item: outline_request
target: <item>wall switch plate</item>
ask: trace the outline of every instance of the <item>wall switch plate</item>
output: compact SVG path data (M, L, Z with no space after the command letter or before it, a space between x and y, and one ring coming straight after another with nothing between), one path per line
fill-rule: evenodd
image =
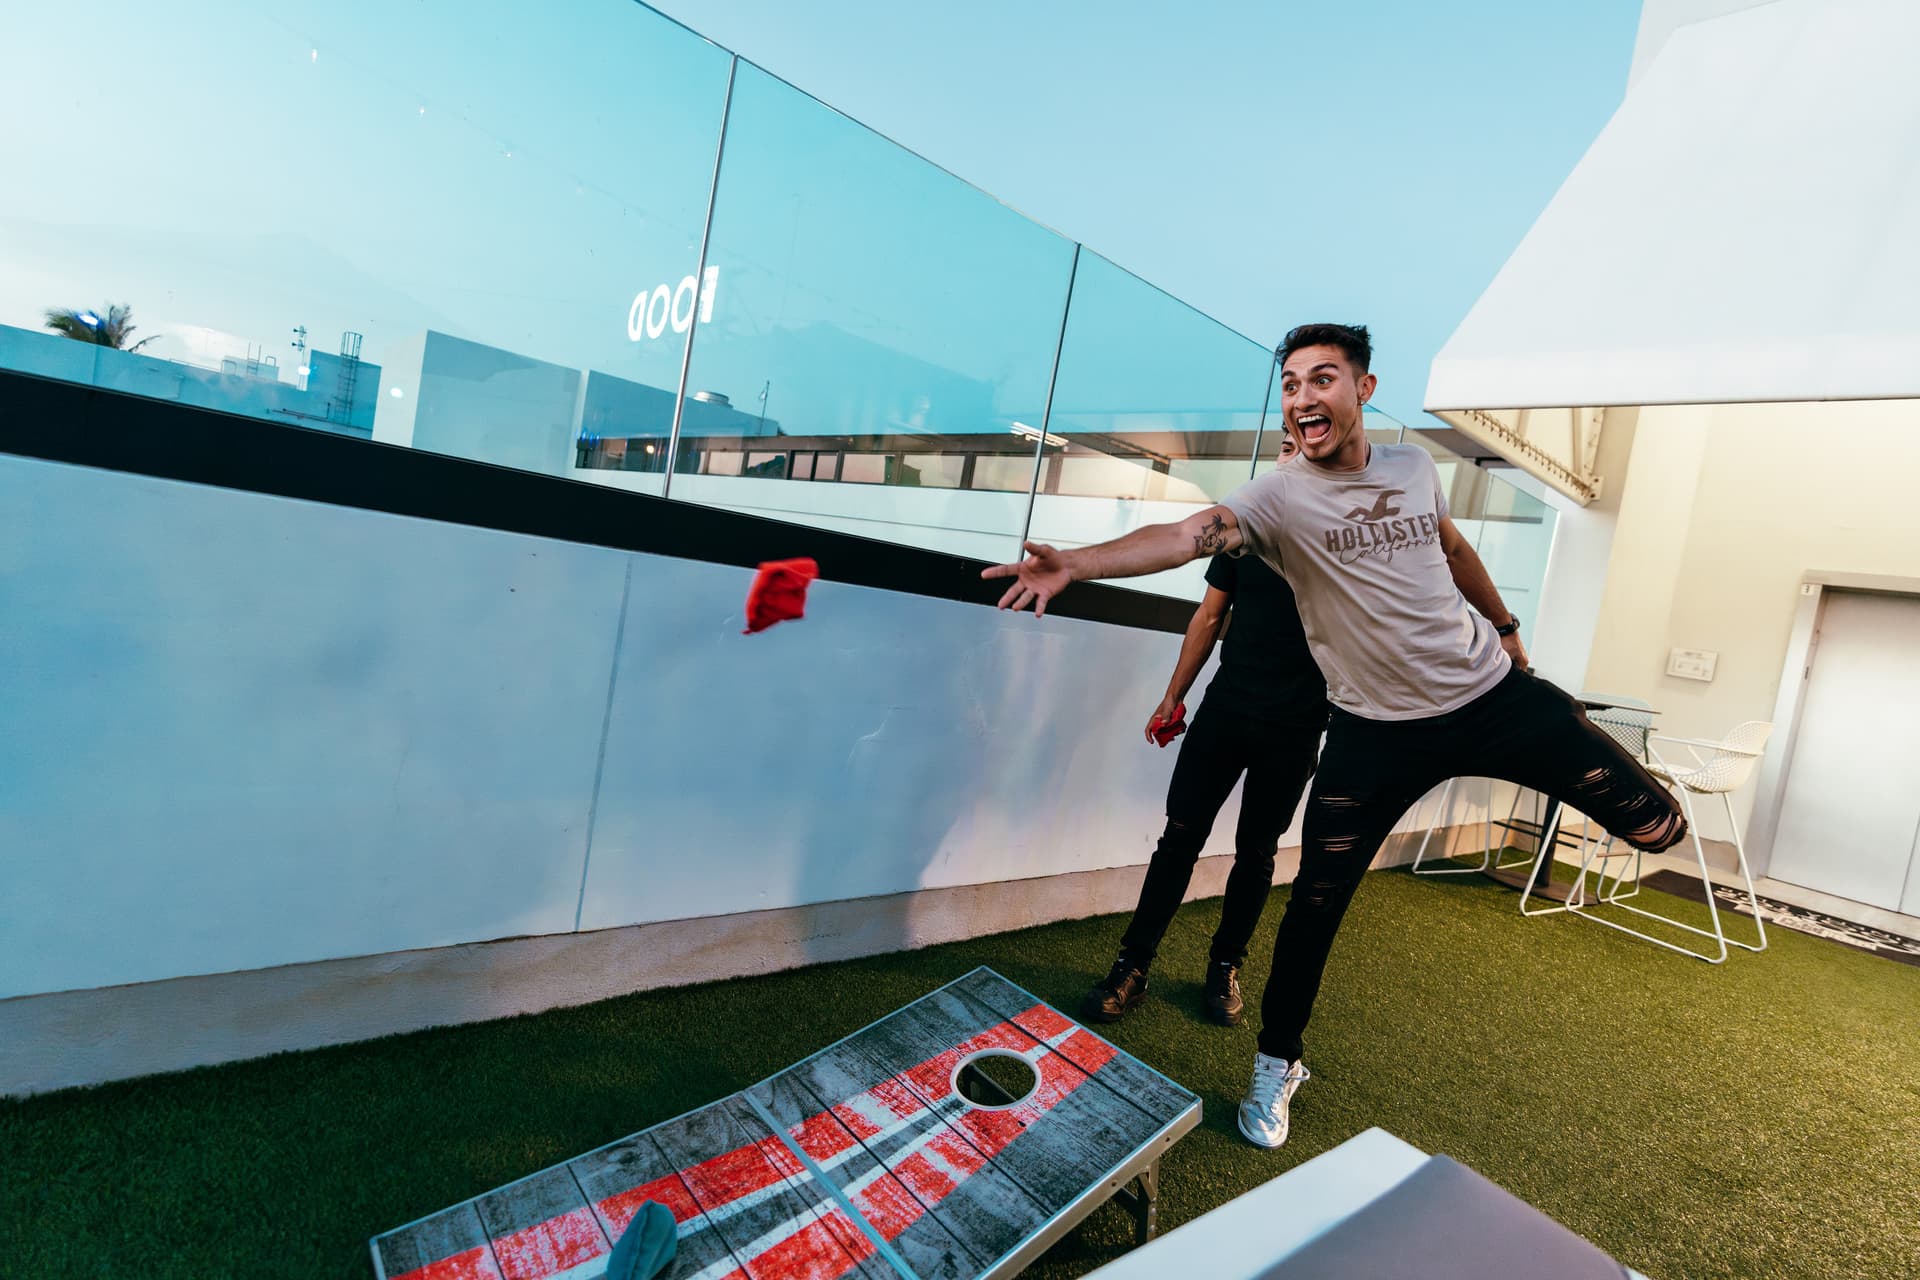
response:
M1713 681L1718 655L1716 651L1680 648L1672 648L1670 652L1666 670L1668 675L1680 678L1709 682Z

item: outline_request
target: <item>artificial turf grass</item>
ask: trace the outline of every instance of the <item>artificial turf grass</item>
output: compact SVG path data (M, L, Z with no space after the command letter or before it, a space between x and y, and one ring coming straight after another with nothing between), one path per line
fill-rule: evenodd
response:
M1308 1041L1313 1080L1296 1096L1290 1144L1268 1154L1235 1134L1232 1110L1248 1078L1257 1018L1231 1031L1205 1022L1199 985L1218 900L1184 907L1163 947L1147 1003L1103 1034L1203 1096L1207 1118L1164 1161L1160 1223L1167 1230L1374 1124L1473 1167L1657 1280L1718 1276L1896 1277L1913 1273L1920 1236L1920 970L1782 929L1770 950L1713 967L1562 915L1523 921L1513 893L1474 876L1421 878L1391 871L1367 876L1337 945ZM769 1074L981 963L1066 1010L1110 962L1122 921L1108 917L750 979L636 995L571 1009L0 1104L0 1226L8 1271L26 1275L367 1277L367 1237L721 1096ZM1081 1274L1130 1246L1131 1219L1108 1205L1027 1272L1047 1280ZM1268 907L1245 978L1255 1008L1284 888ZM1704 907L1661 896L1683 918L1704 918Z

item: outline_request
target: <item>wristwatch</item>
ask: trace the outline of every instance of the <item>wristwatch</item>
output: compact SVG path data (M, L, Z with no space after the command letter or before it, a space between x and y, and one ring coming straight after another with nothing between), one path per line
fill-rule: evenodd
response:
M1514 635L1520 630L1520 622L1517 616L1510 614L1509 623L1494 628L1497 634L1502 637Z

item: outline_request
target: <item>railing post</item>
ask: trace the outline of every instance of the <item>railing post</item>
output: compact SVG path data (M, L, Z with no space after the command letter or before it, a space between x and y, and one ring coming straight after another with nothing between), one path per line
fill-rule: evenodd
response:
M1019 544L1016 548L1015 559L1021 559L1025 543L1030 535L1048 434L1054 395L1077 276L1077 268L1082 246L1075 241L1061 321L1037 440L1035 444L1035 459L1027 507Z
M705 276L714 210L730 118L731 102L739 61L737 53L731 59L709 196L695 273L695 302L685 341L671 429L664 465L662 496L669 497L683 422L693 342L701 323L701 291L706 288Z

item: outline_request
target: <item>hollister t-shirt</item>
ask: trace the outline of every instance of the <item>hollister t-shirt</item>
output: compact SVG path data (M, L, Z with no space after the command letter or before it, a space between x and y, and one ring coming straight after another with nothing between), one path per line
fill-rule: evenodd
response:
M1223 500L1242 530L1246 547L1285 576L1293 588L1311 649L1336 707L1371 720L1402 720L1438 715L1460 707L1498 683L1512 665L1490 623L1470 608L1455 586L1440 544L1439 523L1448 513L1437 470L1428 453L1414 445L1373 445L1367 467L1355 472L1332 472L1302 459L1253 479Z

